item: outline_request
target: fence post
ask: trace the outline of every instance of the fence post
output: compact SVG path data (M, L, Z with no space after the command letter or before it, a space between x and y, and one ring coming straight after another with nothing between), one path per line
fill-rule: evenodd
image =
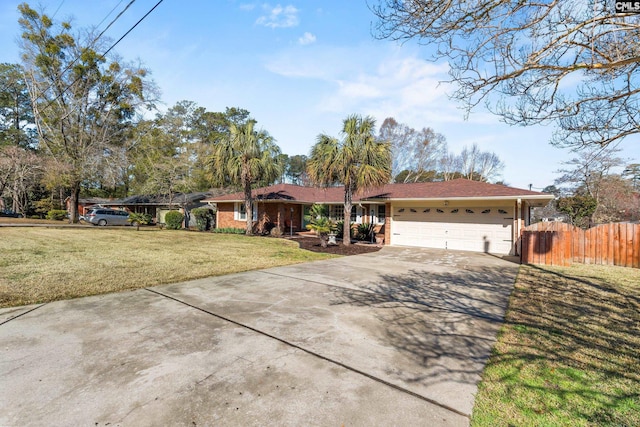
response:
M633 250L633 268L640 268L640 224L635 224L633 228L634 232L633 245L632 244Z
M625 244L626 248L626 252L625 267L633 267L633 261L634 243L633 239L634 229L634 225L626 223L625 226L626 230L625 237L626 241Z
M520 263L523 264L528 264L528 238L529 232L528 232L523 229L522 231L521 229L520 242L521 242L520 247Z

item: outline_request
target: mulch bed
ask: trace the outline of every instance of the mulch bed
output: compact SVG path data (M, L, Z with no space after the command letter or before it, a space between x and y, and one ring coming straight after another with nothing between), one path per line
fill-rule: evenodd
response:
M297 237L290 239L299 244L299 248L315 252L327 253L341 255L356 255L365 253L376 252L382 248L378 245L360 242L354 242L348 246L343 245L341 241L336 245L329 245L325 248L321 248L320 239L316 237Z

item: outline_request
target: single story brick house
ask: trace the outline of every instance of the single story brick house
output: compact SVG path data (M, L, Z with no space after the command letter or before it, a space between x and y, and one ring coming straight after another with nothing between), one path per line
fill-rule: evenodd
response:
M514 255L518 253L517 243L522 228L530 222L530 208L547 204L554 196L549 194L506 186L462 179L438 182L391 184L354 196L351 217L353 223L374 223L384 235L384 245L410 246L474 251ZM254 190L254 222L269 220L284 232L306 230L305 214L313 203L328 204L331 218L336 221L343 220L344 187L319 188L305 187L288 184L279 184ZM216 227L231 227L244 228L246 224L243 193L234 193L201 200L217 207Z

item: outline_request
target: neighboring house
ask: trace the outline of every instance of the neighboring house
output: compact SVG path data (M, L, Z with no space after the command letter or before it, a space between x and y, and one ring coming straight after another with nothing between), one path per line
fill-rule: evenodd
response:
M559 216L543 217L541 220L541 222L569 222L567 216L557 215Z
M102 206L114 199L98 198L80 198L78 201L78 216L84 216L89 209L95 206ZM65 199L66 210L70 213L71 209L70 202L70 196Z
M410 246L474 251L513 255L518 253L517 243L521 229L530 223L530 211L532 207L546 205L554 196L550 194L463 179L457 179L452 181L399 184L390 184L354 197L351 221L355 223L375 223L384 235L386 245ZM312 203L322 203L328 205L331 219L343 220L344 191L342 187L322 188L303 187L287 184L280 184L254 190L254 221L269 221L286 233L304 230L306 225L304 217ZM216 227L232 227L243 228L246 224L243 193L234 193L202 200L217 207Z
M172 210L178 210L185 215L185 228L192 224L195 225L195 218L191 217L190 212L192 209L208 205L201 200L213 196L213 192L198 192L194 193L175 193L170 199L168 195L135 195L121 199L111 200L101 205L117 209L124 209L130 212L142 213L150 215L156 223L163 224L166 213Z

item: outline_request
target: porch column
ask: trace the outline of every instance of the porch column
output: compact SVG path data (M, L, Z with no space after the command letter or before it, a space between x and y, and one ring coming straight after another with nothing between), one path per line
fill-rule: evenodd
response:
M519 197L515 203L514 230L514 237L513 241L514 255L520 255L520 250L519 245L521 234L521 229L522 207L522 201Z
M391 229L391 220L392 218L391 203L385 203L385 212L384 235L384 245L390 245Z
M277 219L276 223L278 228L281 232L284 232L284 222L283 224L284 219L284 215L283 210L284 210L283 205L282 203L278 203Z

